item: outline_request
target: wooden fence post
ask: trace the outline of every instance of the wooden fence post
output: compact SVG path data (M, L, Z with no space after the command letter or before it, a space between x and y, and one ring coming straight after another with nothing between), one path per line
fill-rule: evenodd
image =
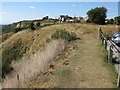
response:
M107 49L107 38L105 41L105 49Z
M120 87L120 78L118 74L117 86L118 87Z
M19 89L19 75L17 75L18 87Z
M110 45L108 53L108 61L110 61L111 63L112 59L112 48L111 50L112 46L113 45Z
M100 40L102 39L101 32L101 28L102 27L98 28L98 36Z
M104 38L102 34L102 46L104 43Z

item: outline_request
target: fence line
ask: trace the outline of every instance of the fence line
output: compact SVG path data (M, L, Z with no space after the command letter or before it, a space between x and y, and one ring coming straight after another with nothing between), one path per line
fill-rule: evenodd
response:
M112 62L113 60L118 62L118 65L115 65L116 70L118 74L118 77L117 86L120 87L120 68L119 64L120 62L120 47L119 47L111 40L109 36L105 36L100 27L98 30L98 36L101 41L102 39L102 45L103 43L104 47L108 52L108 58L107 58L109 62L113 63Z

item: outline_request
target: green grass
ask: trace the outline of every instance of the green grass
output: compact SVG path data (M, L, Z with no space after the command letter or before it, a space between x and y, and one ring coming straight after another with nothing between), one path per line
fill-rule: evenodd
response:
M65 78L71 74L71 71L68 69L64 69L62 70L57 72L57 75L60 77Z
M112 81L115 88L117 87L117 72L116 72L114 67L112 63L107 60L107 58L108 52L104 49L104 45L100 44L97 45L102 48L102 51L100 56L102 57L104 61L103 62L103 67L107 67L109 69L111 76L110 74L111 81Z
M78 62L80 58L80 54L75 54L74 56L70 58L70 61L73 62Z

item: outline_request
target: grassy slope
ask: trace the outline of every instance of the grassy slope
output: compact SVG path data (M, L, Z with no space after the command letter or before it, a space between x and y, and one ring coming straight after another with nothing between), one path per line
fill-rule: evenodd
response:
M24 56L29 56L41 47L45 41L45 40L48 36L49 38L52 32L53 33L55 30L60 29L67 29L65 30L76 32L79 28L79 30L82 34L83 32L86 33L90 33L97 34L97 28L100 26L94 25L78 24L60 24L56 25L53 25L49 27L45 27L37 30L36 31L32 31L28 30L22 31L15 34L7 40L6 41L2 43L3 49L2 48L3 52L6 52L5 56L4 56L5 58L7 53L8 54L9 51L13 50L14 51L9 54L12 54L8 56L12 56L7 58L11 58L14 59L14 57L12 57L16 52L18 56L18 57L22 57L25 53L28 54ZM103 31L106 32L111 33L116 32L118 31L118 27L112 26L106 26L108 27L102 26ZM3 61L3 63L6 62L6 61ZM16 50L13 49L16 48ZM2 59L4 60L4 58Z
M53 64L55 68L56 69L49 70L47 70L51 72L46 74L41 77L37 77L37 81L35 78L36 81L34 81L31 87L38 88L38 87L47 88L109 88L107 87L111 88L114 87L112 83L112 80L114 79L111 79L112 75L110 75L114 72L111 72L111 70L105 66L102 65L104 65L104 61L101 56L101 52L100 54L99 51L102 48L98 47L99 43L100 42L95 40L97 39L92 38L87 35L85 36L82 36L82 40L78 41L77 42L78 47L75 49L71 51L68 52L70 53L69 56L68 54L66 59L61 59L56 63ZM66 62L68 62L68 64L63 64ZM87 38L86 37L86 36L89 37L89 39ZM92 45L93 43L97 43L93 45Z
M62 24L54 25L47 27L42 28L35 31L25 30L26 31L21 31L13 35L4 42L2 43L3 47L2 51L7 53L5 53L3 59L3 64L9 61L4 61L8 59L4 59L5 58L7 57L11 59L15 59L16 56L18 57L16 59L18 59L24 56L28 57L30 56L38 50L39 50L41 46L45 46L42 44L45 43L47 37L50 37L52 33L54 33L55 30L62 29L67 29L65 30L76 32L79 36L79 33L84 34L89 34L93 35L93 36L97 34L97 28L100 26L96 25L93 25L89 24L91 25L83 24L74 24L70 23L72 24ZM111 27L113 27L115 33L116 32L118 31L118 27L110 26L106 26L108 27L101 26L103 27L103 31L106 32L107 30L111 30ZM9 56L8 54L8 53L9 52L10 52L9 55L10 54ZM16 55L15 57L12 56ZM13 51L11 52L10 51Z
M71 52L71 50L66 53L65 52L65 56L61 56L63 57L57 61L58 62L53 63L54 69L50 69L49 68L48 73L41 75L37 77L37 81L35 78L35 81L33 80L32 86L29 87L40 88L62 88L108 88L115 87L116 80L116 76L114 70L112 66L108 64L103 60L107 59L105 58L106 54L103 54L103 48L98 46L100 45L100 43L97 38L97 28L100 26L95 25L77 24L65 24L65 26L63 25L64 28L69 28L66 30L74 31L80 36L82 40L76 42L77 46L76 50L73 49ZM111 26L107 26L107 28L103 28L102 26L104 32L107 33L109 32L107 31L111 31L111 33L117 32L118 30L118 26L116 29L116 27L111 29ZM62 58L65 57L67 58ZM113 30L114 28L114 32Z
M51 34L51 29L50 31L45 29L42 29L34 31L29 30L21 31L13 35L4 42L2 44L2 52L3 60L2 58L3 67L5 64L5 66L11 62L11 60L17 60L24 56L28 57L34 53L39 49L40 49L41 46L45 46L42 44L45 43L46 39L47 36L48 38ZM7 67L6 68L7 70Z

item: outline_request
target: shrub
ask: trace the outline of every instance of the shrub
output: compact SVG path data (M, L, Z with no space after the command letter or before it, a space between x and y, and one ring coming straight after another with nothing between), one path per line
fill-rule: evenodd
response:
M120 16L118 16L114 18L115 22L115 24L120 25Z
M19 28L16 28L15 31L15 33L21 31L23 29Z
M35 29L33 21L32 24L31 22L29 27L31 30L35 30Z
M51 38L56 39L61 38L69 41L70 43L70 41L78 39L76 34L72 32L70 34L68 31L64 30L57 30L51 37Z
M17 41L19 42L13 43L15 44L7 49L4 49L2 52L2 77L6 77L4 76L9 73L12 69L12 67L10 65L13 60L20 60L18 59L22 58L23 54L27 53L26 52L26 47L23 47L23 45L21 41Z
M46 38L46 43L50 42L52 40L50 38Z
M38 28L40 26L40 22L37 22L36 25Z

